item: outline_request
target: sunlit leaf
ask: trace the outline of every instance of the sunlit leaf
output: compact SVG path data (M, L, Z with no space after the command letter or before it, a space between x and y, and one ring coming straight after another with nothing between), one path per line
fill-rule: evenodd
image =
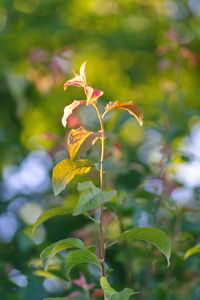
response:
M100 268L101 268L101 264L97 256L93 253L88 250L76 250L69 252L65 260L67 273L69 273L72 268L77 265L85 263L90 263L94 264Z
M32 273L35 274L37 276L39 276L47 278L53 280L57 279L57 277L53 274L49 272L47 272L43 270L36 270Z
M170 241L168 237L164 232L160 230L155 228L145 227L140 227L138 228L134 228L121 234L118 238L118 240L125 240L136 239L143 240L149 242L150 242L158 248L165 256L167 260L169 267L170 262L171 250L171 245Z
M134 292L132 289L126 288L120 292L118 292L110 286L106 278L107 277L101 277L100 282L100 284L103 290L106 297L108 297L109 300L128 300L130 296L131 296L138 293L139 292Z
M185 259L186 259L192 255L200 253L200 244L199 244L195 246L186 251L185 255Z
M33 234L37 227L44 222L49 219L56 216L66 214L70 214L72 212L72 208L67 207L63 207L62 206L58 207L55 207L46 211L39 216L33 225L32 230L32 234Z
M86 86L84 89L85 91L86 97L87 95L86 105L88 105L96 102L98 98L102 96L103 95L103 91L96 89L95 89L90 86Z
M95 165L87 160L83 160L75 161L65 159L60 162L55 166L53 170L52 181L53 185L54 193L57 196L74 177L74 176L88 173L93 166Z
M115 102L109 102L105 108L105 111L103 115L104 118L105 114L114 109L119 108L127 110L128 112L136 118L141 126L143 125L143 115L141 110L134 102L130 101L125 103L117 101Z
M54 243L44 249L41 254L40 257L42 261L42 264L44 267L46 271L49 263L52 257L53 257L59 252L66 249L71 248L87 249L87 248L81 240L76 238L67 238L69 239L64 239Z
M86 77L85 72L86 62L85 62L81 65L80 70L80 74L78 74L74 72L75 77L73 77L73 78L69 80L64 83L64 89L67 90L65 89L69 86L74 86L83 87L87 84L86 81Z
M79 127L79 128L71 130L68 136L67 143L70 159L72 159L72 160L78 157L87 151L97 140L97 139L101 137L101 131L95 132L88 131L83 128L84 127Z
M73 212L73 215L77 215L82 213L93 209L100 206L105 203L109 201L116 195L116 191L115 190L107 191L103 191L99 188L98 188L91 182L87 182L85 183L79 183L78 186L78 191L82 191L80 195L78 203ZM83 187L84 185L85 189L83 191Z
M69 117L73 112L73 110L74 110L81 105L85 104L87 102L84 100L74 100L72 103L66 106L65 105L64 112L62 119L62 123L65 128L67 124L67 121Z

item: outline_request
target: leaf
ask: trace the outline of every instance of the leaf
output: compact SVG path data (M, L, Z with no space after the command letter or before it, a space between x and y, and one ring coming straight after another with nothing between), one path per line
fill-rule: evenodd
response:
M95 187L95 186L92 181L86 181L82 182L79 182L77 186L78 191L83 191L87 189L91 189Z
M87 102L84 100L74 100L70 105L66 106L65 105L64 112L62 119L62 123L65 128L67 124L67 120L72 113L73 111L74 110L81 105L85 104Z
M110 286L106 278L107 277L101 277L100 282L100 284L103 290L106 297L108 297L109 300L128 300L130 296L138 293L139 292L134 292L132 289L126 288L120 292L118 292Z
M66 267L67 273L69 273L71 269L75 266L79 264L87 263L91 263L96 265L97 266L101 269L101 264L97 256L93 253L88 250L73 250L75 251L71 251L67 256L65 261L66 263Z
M83 87L86 95L87 97L86 104L88 105L94 103L99 97L103 95L103 91L96 89L93 88L87 84L86 76L85 72L86 62L85 62L81 65L80 69L80 73L79 74L75 73L75 77L71 78L73 79L67 80L64 84L64 89L65 91L68 86L72 86ZM65 118L64 117L63 124L65 124ZM65 126L67 125L63 125Z
M72 212L72 208L67 207L55 207L53 208L48 210L41 214L37 219L33 225L32 230L32 234L33 234L37 227L44 222L52 217L65 214L70 214Z
M75 76L75 77L69 80L64 83L64 89L65 91L68 86L74 86L83 87L87 84L86 81L85 69L86 67L86 62L85 62L81 65L80 70L80 74L78 74L74 72Z
M87 160L83 160L75 161L65 159L60 162L54 167L53 171L52 180L54 192L55 196L57 196L74 177L74 176L82 174L88 173L93 166L95 165Z
M78 215L87 211L89 211L109 201L116 195L116 191L115 190L107 191L103 191L99 188L98 188L91 182L88 182L84 183L78 183L78 190L83 192L80 195L78 203L73 212L73 215Z
M101 131L95 132L88 131L83 128L84 127L80 127L76 129L72 129L69 133L67 141L67 143L70 159L72 160L78 157L82 154L86 152L90 147L94 145L98 138L100 138L102 134Z
M109 102L105 108L105 111L103 115L104 118L105 114L109 112L109 111L114 109L117 108L125 109L126 110L137 119L141 127L143 124L143 115L141 110L134 102L130 101L125 103L117 101L115 102Z
M184 258L186 259L192 255L200 253L200 244L199 244L195 246L186 251Z
M54 243L44 249L41 254L40 257L42 261L42 265L44 266L46 272L48 265L51 259L52 258L59 252L66 249L71 248L88 249L80 239L72 238L67 238L69 239L64 239Z
M121 234L118 238L118 240L135 239L143 240L149 242L150 242L158 248L165 256L167 260L169 267L170 262L171 250L171 245L170 241L168 237L164 232L160 230L155 228L145 227L141 227L139 228L134 228L128 231Z
M85 91L86 97L87 95L86 105L88 105L96 102L98 98L102 96L103 95L103 91L96 89L92 88L92 87L87 85L84 89Z
M35 270L33 273L34 275L47 278L51 280L54 280L58 278L53 274L49 272L45 272L44 270Z

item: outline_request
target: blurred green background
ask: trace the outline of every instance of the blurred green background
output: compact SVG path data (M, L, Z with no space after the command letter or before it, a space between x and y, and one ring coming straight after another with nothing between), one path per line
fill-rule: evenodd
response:
M107 253L107 265L115 270L111 273L113 287L119 290L127 286L141 292L132 299L149 300L200 300L200 266L199 253L185 260L184 255L187 250L200 242L200 105L200 65L199 61L200 39L200 0L194 0L42 0L0 0L0 166L1 170L0 195L0 300L41 300L46 297L66 296L78 289L69 283L63 272L43 274L38 257L44 247L62 238L76 236L88 243L96 243L95 226L84 217L57 217L45 222L33 237L29 233L29 227L44 210L59 205L68 205L77 199L76 183L87 178L78 177L61 196L54 198L51 183L51 171L54 164L67 155L63 142L68 129L81 125L96 131L99 125L92 107L83 107L74 114L67 129L62 128L61 120L64 106L76 99L84 99L83 90L71 87L64 93L62 84L72 76L72 70L78 71L81 64L87 60L87 77L91 85L104 91L104 96L99 100L100 108L109 101L136 101L144 113L144 127L140 127L134 119L126 113L112 112L106 120L107 140L106 169L106 185L118 189L118 201L115 214L106 213L107 238L112 241L119 232L134 226L152 226L164 230L170 237L173 247L171 265L167 270L165 258L152 246L138 242L113 246ZM89 282L99 287L96 271L89 267L81 266ZM89 154L89 159L95 163L99 162L99 143ZM97 173L91 173L88 178L98 184ZM79 272L75 269L72 277L77 278Z

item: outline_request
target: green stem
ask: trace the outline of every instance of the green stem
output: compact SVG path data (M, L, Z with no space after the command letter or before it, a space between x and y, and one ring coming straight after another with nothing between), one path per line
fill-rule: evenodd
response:
M104 190L105 183L104 180L104 168L105 150L105 133L103 119L100 111L99 108L95 102L93 105L95 108L97 112L98 117L100 122L101 132L102 130L101 143L101 154L100 173L100 187L103 192ZM101 205L100 210L99 229L100 237L99 235L100 245L100 258L102 270L102 276L104 276L106 275L105 268L105 251L104 242L103 223L103 205Z

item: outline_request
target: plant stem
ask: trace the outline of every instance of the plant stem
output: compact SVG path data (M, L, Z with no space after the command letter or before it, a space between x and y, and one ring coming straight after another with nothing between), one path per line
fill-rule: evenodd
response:
M101 154L100 173L100 187L103 192L104 190L104 184L105 186L104 179L104 168L105 150L105 133L103 119L100 111L99 108L95 102L93 105L95 108L97 112L98 117L100 122L101 132L102 130L101 143ZM105 251L104 242L103 223L103 205L101 205L100 210L99 229L100 237L99 235L100 245L100 256L101 266L102 268L101 275L104 276L106 275L105 268Z

